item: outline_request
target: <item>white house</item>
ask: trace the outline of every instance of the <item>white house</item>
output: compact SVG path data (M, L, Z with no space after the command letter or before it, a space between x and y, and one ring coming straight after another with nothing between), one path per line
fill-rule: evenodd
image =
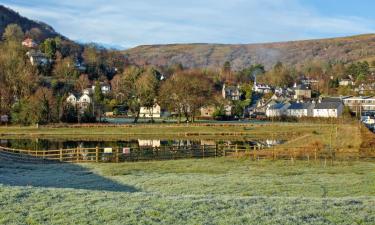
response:
M317 103L314 109L313 110L313 117L336 118L337 118L341 116L343 112L344 106L342 102L340 101L322 101L318 103Z
M92 102L92 101L91 97L87 94L84 93L84 94L80 96L78 95L71 94L67 97L66 102L70 104L81 109L87 109L88 107Z
M310 99L311 97L311 93L312 93L310 88L306 85L299 85L295 84L294 86L295 96L294 94L294 99Z
M358 97L349 97L343 98L343 102L345 106L349 107L351 111L356 112L362 112L371 111L375 111L375 96L362 96Z
M286 115L286 111L288 107L289 109L290 103L277 103L273 105L272 105L266 109L266 116L269 117L278 117Z
M109 84L105 83L100 83L100 88L102 93L104 94L108 94L111 90L111 86ZM96 87L95 85L92 85L92 92L94 92Z
M161 107L157 104L155 104L152 108L148 107L141 107L140 109L140 113L139 117L142 118L142 117L147 118L160 118L161 116Z
M224 99L233 100L239 100L240 98L241 93L240 92L240 87L239 85L233 86L226 86L224 83L222 90L222 95Z
M75 95L74 94L70 94L67 98L66 101L72 105L76 106L75 105L77 104L77 99Z
M339 82L339 86L354 86L354 84L355 84L353 80L349 79L341 79Z
M270 93L272 92L272 88L268 85L264 84L259 84L255 82L253 87L253 91L257 93L265 94Z
M43 53L39 51L31 50L32 51L28 51L26 54L29 58L31 64L37 66L43 66L47 65L50 61Z
M311 103L292 103L288 108L286 111L286 115L288 116L295 117L313 117L313 110L315 106L315 104Z

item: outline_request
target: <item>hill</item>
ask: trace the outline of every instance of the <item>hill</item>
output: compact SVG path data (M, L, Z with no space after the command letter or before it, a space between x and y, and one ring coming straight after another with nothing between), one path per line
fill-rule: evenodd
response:
M284 42L261 44L242 44L236 45L214 44L182 44L160 45L148 45L136 47L123 52L128 56L130 62L141 65L147 64L163 66L180 63L185 67L190 68L221 67L225 61L230 61L233 68L237 70L257 63L263 64L268 68L280 61L288 65L300 65L307 61L314 60L321 60L325 61L329 60L340 61L346 63L375 56L375 34L368 34L364 35L326 39L298 41Z
M22 16L18 13L4 6L0 5L0 34L3 34L6 27L10 24L17 24L22 28L24 32L31 30L33 28L38 28L41 32L42 39L49 38L49 37L62 36L56 32L52 27L42 22L34 21L29 19Z

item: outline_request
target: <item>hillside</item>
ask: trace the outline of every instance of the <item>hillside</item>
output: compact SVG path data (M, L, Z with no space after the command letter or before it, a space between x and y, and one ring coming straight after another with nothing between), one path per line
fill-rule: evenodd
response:
M8 8L1 5L0 6L0 34L2 35L5 29L8 25L13 23L17 24L22 28L24 32L28 31L33 28L37 28L40 29L42 36L43 39L49 37L62 36L56 32L52 27L42 22L39 22L31 20L20 15L16 12L11 9Z
M289 65L298 65L310 60L328 60L343 61L345 63L375 56L375 34L368 34L364 35L354 36L349 37L313 40L285 42L262 44L229 45L217 44L182 44L160 45L148 45L136 47L123 52L129 57L130 62L141 65L148 64L162 66L180 63L186 67L190 68L215 67L221 67L225 61L230 61L233 68L237 70L251 65L257 63L263 64L268 68L272 66L279 61Z

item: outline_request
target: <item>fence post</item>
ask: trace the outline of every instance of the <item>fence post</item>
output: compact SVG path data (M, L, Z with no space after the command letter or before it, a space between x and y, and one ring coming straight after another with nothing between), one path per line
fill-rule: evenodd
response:
M119 147L116 147L116 163L120 162L119 161Z
M79 162L79 149L81 148L77 147L76 150L76 161Z
M205 145L203 145L203 159L205 156Z
M96 146L96 161L98 164L99 160L99 148L100 147Z
M216 144L215 147L215 157L217 157L218 148L218 144Z
M60 162L64 161L63 160L63 151L60 147Z

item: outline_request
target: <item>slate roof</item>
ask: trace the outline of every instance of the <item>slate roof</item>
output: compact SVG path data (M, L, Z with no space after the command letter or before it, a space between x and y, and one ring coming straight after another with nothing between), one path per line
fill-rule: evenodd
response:
M322 102L317 104L315 107L315 109L338 109L341 104L342 106L341 100L340 102L332 101L331 102L327 101L326 102Z
M277 103L269 107L269 109L274 110L280 109L284 107L286 105L283 103Z
M312 107L314 105L311 103L290 103L292 104L288 107L288 111L289 109L291 110L295 110L308 109Z

